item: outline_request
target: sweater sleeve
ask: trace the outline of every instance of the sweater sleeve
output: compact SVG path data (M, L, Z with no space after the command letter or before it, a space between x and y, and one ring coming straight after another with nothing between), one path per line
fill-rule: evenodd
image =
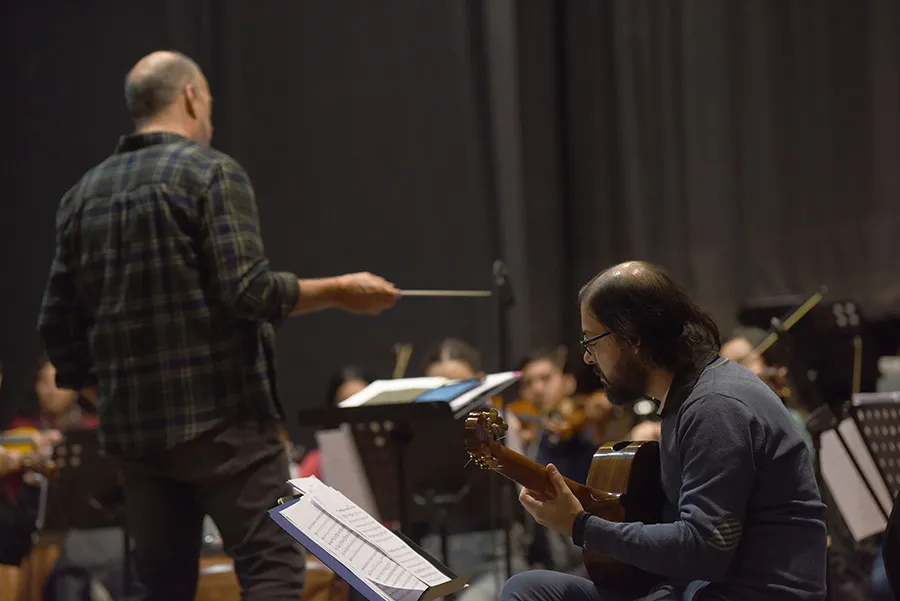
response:
M591 516L584 522L584 548L609 556L647 571L665 576L708 581L720 580L728 569L741 538L746 508L755 477L755 436L759 426L749 408L739 401L715 395L709 395L686 405L675 430L682 468L682 485L678 502L679 516L676 522L663 524L618 523Z

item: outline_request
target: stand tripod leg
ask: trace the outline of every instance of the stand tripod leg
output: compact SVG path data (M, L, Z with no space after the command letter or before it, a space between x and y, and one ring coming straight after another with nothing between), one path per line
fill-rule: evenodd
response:
M130 535L126 520L123 529L123 583L123 597L126 599L131 599L132 587L131 568L132 562Z
M502 509L506 510L501 515L507 516L504 520L505 546L505 561L506 575L508 580L513 575L512 560L512 539L511 535L512 525L512 511L510 507L510 495L504 491L510 490L504 481L504 489L501 496Z

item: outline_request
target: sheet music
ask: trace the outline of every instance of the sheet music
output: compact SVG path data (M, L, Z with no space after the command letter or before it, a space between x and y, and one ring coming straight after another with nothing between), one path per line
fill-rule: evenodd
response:
M372 489L362 463L352 432L350 424L342 424L338 429L316 432L316 439L321 453L323 477L335 488L342 491L350 499L378 521L380 516Z
M493 374L488 374L481 385L461 395L450 402L451 410L455 413L468 407L467 406L491 394L495 391L500 390L513 383L521 377L520 372L512 371Z
M305 496L298 502L285 509L282 513L293 525L309 537L327 552L337 558L356 575L369 581L389 601L416 601L428 587L425 583L400 565L396 560L336 519L313 502L314 495Z
M823 478L831 493L852 535L857 542L884 531L887 526L887 521L878 506L878 500L873 497L835 431L830 430L823 433L820 438L820 460ZM885 494L890 497L869 453L866 449L853 421L847 418L839 426L841 433L844 437L851 452L877 494L881 497ZM876 480L867 477L875 471Z
M339 404L338 407L342 408L362 406L378 395L385 392L411 390L430 390L439 387L451 380L440 377L422 377L420 378L406 378L386 380L376 380L357 393L351 396Z
M881 474L857 426L856 422L849 418L842 421L839 427L844 438L866 479L870 484L885 513L890 515L893 507L893 499Z
M421 391L434 389L455 381L437 377L425 377L421 378L412 378L385 380L375 380L364 389L339 404L339 408L346 408L363 406L373 399L383 394L392 392L413 391L412 397L418 396ZM486 375L479 385L449 402L452 411L456 413L479 401L495 392L502 389L518 380L521 372L511 371Z
M315 504L392 558L426 584L432 586L446 582L451 579L411 548L401 539L335 489L328 487L316 490L312 498Z

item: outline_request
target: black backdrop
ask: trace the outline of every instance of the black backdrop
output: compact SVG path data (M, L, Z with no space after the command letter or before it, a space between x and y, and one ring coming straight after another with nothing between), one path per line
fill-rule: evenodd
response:
M215 99L215 145L245 164L257 188L267 250L275 266L310 277L364 269L382 273L403 287L482 288L489 286L491 261L500 255L508 262L518 301L510 321L512 356L535 344L570 342L578 336L573 294L599 268L626 258L650 259L665 264L711 309L726 331L733 323L737 303L744 297L809 292L820 284L859 301L869 315L880 317L900 310L897 251L900 138L900 6L890 2L751 2L618 0L603 2L433 0L217 2L213 0L84 1L72 3L37 1L3 3L4 114L9 158L1 164L4 189L0 228L4 293L0 299L0 358L8 369L0 400L6 408L24 384L21 375L39 352L33 324L52 250L52 219L58 197L87 169L108 154L127 125L121 90L123 74L140 56L154 49L175 48L195 57L209 77ZM279 333L280 388L290 408L320 403L327 375L343 362L358 362L383 375L390 372L394 342L413 342L412 372L417 373L424 347L446 335L462 336L483 348L490 369L497 366L496 326L490 301L408 300L378 319L327 313L293 320Z

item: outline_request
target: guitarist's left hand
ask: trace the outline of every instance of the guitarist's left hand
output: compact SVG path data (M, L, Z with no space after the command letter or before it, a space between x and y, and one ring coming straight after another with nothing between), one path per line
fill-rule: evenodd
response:
M582 504L569 489L559 471L552 463L547 466L547 471L555 490L555 498L549 498L538 492L522 488L519 497L520 502L538 523L554 530L566 536L571 536L575 519L583 510Z

